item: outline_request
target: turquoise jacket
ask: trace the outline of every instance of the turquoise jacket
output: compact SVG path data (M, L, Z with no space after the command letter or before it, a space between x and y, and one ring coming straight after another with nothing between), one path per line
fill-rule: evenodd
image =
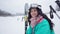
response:
M45 19L44 19L34 27L34 34L54 34L54 31L50 29L50 27L48 21ZM26 31L26 34L32 34L32 27L30 25L29 27Z

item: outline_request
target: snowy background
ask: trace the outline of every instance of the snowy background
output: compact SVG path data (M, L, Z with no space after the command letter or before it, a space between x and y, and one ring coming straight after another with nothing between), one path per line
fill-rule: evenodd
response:
M49 12L50 10L49 5L53 5L52 6L56 11L59 16L60 16L59 13L60 15L60 11L58 11L56 10L58 6L57 5L55 2L57 0L0 0L0 11L3 11L9 13L10 16L5 16L7 17L0 16L0 34L24 34L25 31L24 28L25 30L24 26L25 28L24 24L25 24L23 19L22 21L22 17L24 17L25 10L24 6L25 8L25 3L28 3L29 7L31 5L29 4L35 3L43 6L41 7L43 12L44 13L50 18L50 15L45 13L50 13ZM60 34L60 26L59 28L60 24L60 20L54 12L53 16L54 14L54 18L52 19L51 19L55 25L54 24L54 28L55 34ZM11 16L11 14L14 15L15 15L15 16ZM21 15L20 16L16 16L17 15ZM0 12L0 14L1 14L1 13Z

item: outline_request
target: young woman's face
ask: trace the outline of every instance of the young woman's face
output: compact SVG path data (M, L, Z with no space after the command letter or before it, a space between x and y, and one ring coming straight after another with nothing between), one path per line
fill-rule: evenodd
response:
M37 9L31 9L31 13L30 13L32 17L36 17L38 14Z

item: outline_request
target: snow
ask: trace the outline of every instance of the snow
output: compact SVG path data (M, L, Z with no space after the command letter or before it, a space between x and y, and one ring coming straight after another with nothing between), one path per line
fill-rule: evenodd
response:
M24 27L24 21L22 21L22 17L24 16L16 16L12 17L0 17L0 34L24 34L25 30L24 32L25 27L24 29L25 25Z

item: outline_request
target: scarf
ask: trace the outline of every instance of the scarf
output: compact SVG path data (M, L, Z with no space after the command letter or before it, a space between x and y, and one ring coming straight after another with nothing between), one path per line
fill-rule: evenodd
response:
M30 24L32 28L34 28L36 24L37 25L40 21L41 22L43 18L43 16L38 15L40 16L36 17L30 19L31 23L32 24Z

